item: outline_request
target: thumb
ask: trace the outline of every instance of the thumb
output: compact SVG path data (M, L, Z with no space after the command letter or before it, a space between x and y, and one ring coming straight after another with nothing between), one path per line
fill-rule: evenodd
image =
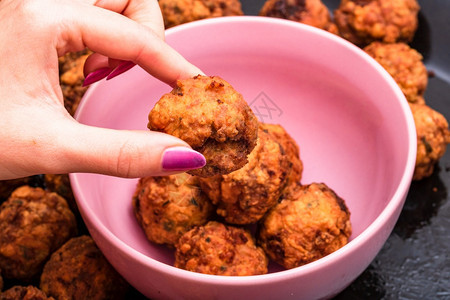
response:
M94 127L76 123L72 132L70 140L66 143L65 150L67 154L67 173L72 172L98 173L120 177L135 178L149 176L162 176L202 167L207 163L203 155L191 149L184 141L169 135L157 132L146 131L117 130Z

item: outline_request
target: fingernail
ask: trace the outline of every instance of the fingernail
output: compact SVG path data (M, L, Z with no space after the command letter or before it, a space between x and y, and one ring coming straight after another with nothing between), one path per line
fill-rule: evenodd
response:
M196 151L186 147L173 147L165 150L163 154L162 161L162 168L165 170L187 170L201 168L206 164L206 160L202 154Z
M136 64L130 61L125 61L121 63L107 76L106 80L109 80L127 71L136 65Z
M103 68L101 68L92 72L87 75L83 83L83 87L89 85L98 81L106 77L111 73L111 69L107 67Z

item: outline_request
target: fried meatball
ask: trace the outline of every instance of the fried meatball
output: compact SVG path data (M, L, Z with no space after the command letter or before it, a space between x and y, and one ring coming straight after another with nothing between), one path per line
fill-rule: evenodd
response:
M64 199L55 193L49 193L40 188L33 188L26 185L15 190L11 195L9 199L0 206L0 267L5 278L9 278L26 280L34 278L41 270L44 263L49 258L50 254L58 248L71 237L76 234L76 223L75 218Z
M303 265L321 258L339 249L347 243L351 233L350 213L342 199L332 190L323 183L314 183L304 186L297 185L289 189L289 194L285 195L284 199L272 209L268 213L263 219L258 230L258 241L269 257L276 262L288 269Z
M125 280L121 277L109 263L93 241L91 237L87 236L74 237L68 241L59 249L52 254L45 266L41 276L40 287L47 295L55 297L57 299L88 299L92 300L109 299L122 299L129 287Z
M208 178L199 178L201 188L208 196L217 207L216 213L223 217L226 222L239 225L255 223L273 206L277 203L279 197L287 182L288 174L292 171L292 166L287 155L282 146L277 142L270 135L260 128L256 147L249 156L249 163L242 168L236 171L226 175L219 175Z
M1 293L0 294L0 300L54 300L54 298L52 297L47 297L47 295L42 291L36 287L30 285L28 286L14 286L7 290Z
M413 180L419 180L429 176L433 173L435 165L445 153L447 146L450 142L450 133L447 120L443 115L430 107L426 105L414 104L410 103L410 107L413 115L417 134L417 154Z
M190 174L205 177L209 177L219 174L227 174L244 166L248 161L247 157L256 145L258 130L258 121L247 103L243 98L228 82L217 76L198 76L193 78L178 80L176 86L170 93L163 95L150 112L148 129L170 134L187 142L191 147L204 155L206 159L206 164L203 168L189 171Z
M161 177L148 177L140 179L133 197L133 202L134 212L139 224L143 228L148 239L155 243L173 246L183 234L195 226L205 224L213 212L213 207L205 195L198 186L198 180L194 177L185 173Z
M276 124L260 123L260 127L267 133L277 142L278 142L288 157L290 162L292 165L292 170L288 174L288 178L287 185L291 185L291 184L296 182L300 182L302 176L303 168L303 164L300 158L300 150L298 145L296 142L287 132L281 125Z
M256 246L252 237L248 231L244 229L227 225L214 221L210 221L206 225L193 228L182 236L176 246L175 259L175 267L181 268L190 271L214 275L237 276L241 276L258 275L267 273L268 260L265 254L261 248Z
M244 15L241 8L241 2L238 0L159 0L159 3L163 17L164 23L166 29L174 26L193 21L202 19L226 16Z
M0 183L0 202L4 201L4 200L8 199L12 192L17 188L24 185L29 185L32 181L32 177L24 177L26 178L22 178L7 180L1 180Z
M313 26L330 32L338 35L338 31L337 27L332 20L328 8L323 4L321 0L267 0L258 14L261 16L280 18L298 22Z
M380 41L388 43L401 42L410 42L413 38L418 25L418 13L420 9L419 5L416 0L342 0L339 7L334 13L335 21L338 27L340 35L344 38L357 45L363 47L374 41Z
M88 87L83 87L84 76L83 71L84 64L88 56L88 52L79 52L75 53L67 54L64 61L60 61L60 67L61 71L60 80L60 85L63 93L64 105L68 112L73 116L82 98Z
M424 64L422 55L414 49L404 43L396 43L388 44L380 42L373 42L364 48L363 50L375 59L379 63L383 66L386 71L393 77L403 92L408 101L412 103L419 103L424 104L424 100L423 96L427 86L428 80L428 75L427 70Z

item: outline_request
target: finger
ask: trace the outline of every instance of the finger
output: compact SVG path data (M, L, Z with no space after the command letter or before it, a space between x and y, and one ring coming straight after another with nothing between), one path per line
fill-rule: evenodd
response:
M69 36L69 40L73 42L80 41L76 38L81 36L83 44L92 50L108 57L122 60L131 61L138 64L148 72L159 79L169 84L173 85L178 79L191 77L200 74L204 74L198 68L190 63L176 51L159 38L157 34L147 27L133 21L126 17L108 10L92 6L92 7L75 6L71 13L71 23L76 25L70 28ZM77 18L79 14L84 14L86 18Z
M172 136L157 132L143 131L113 130L77 124L77 126L72 126L70 132L65 136L70 137L65 144L66 154L73 158L67 161L66 172L81 172L98 173L122 177L135 178L147 176L162 176L205 166L206 161L201 154L193 150L184 142Z
M161 10L159 6L158 1L154 0L96 0L93 4L100 7L119 13L141 24L150 28L163 40L165 36L164 31L164 24L162 15Z

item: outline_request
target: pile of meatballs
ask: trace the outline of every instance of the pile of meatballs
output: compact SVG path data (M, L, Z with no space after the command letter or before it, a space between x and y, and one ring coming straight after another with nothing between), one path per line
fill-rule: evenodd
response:
M346 244L351 234L350 213L343 199L324 183L300 184L303 170L299 146L281 125L260 123L242 96L225 80L217 76L199 76L178 81L171 93L164 94L150 112L148 125L149 129L173 135L185 141L194 149L202 153L206 159L206 165L202 168L175 175L160 177L148 177L140 179L132 200L136 218L151 242L165 245L174 249L174 265L185 270L216 275L241 276L267 274L269 259L288 269L309 263L337 250Z
M187 141L195 150L202 152L207 160L206 167L186 173L162 177L141 178L131 200L137 220L150 242L174 248L174 266L188 270L209 274L238 276L265 274L268 270L268 262L272 261L287 269L296 267L318 259L338 249L347 243L351 233L350 213L343 199L324 183L301 184L303 166L298 145L281 125L259 123L241 95L219 76L200 76L178 82L173 92L163 96L150 113L148 128L168 133ZM0 299L117 299L132 298L128 284L110 265L89 235L78 212L67 174L54 175L47 174L0 182ZM419 6L416 0L342 0L333 15L320 0L261 0L260 16L281 18L314 26L340 36L361 48L383 66L399 85L410 105L417 131L417 157L413 180L420 180L430 176L450 141L448 123L444 116L426 104L425 94L429 75L419 52L409 46L417 29ZM166 28L200 19L243 14L239 0L159 0ZM83 87L83 65L91 50L67 54L59 60L60 82L66 109L73 115L87 87ZM182 116L175 120L167 113L169 106L174 115L180 114L200 95L204 100L199 115Z

